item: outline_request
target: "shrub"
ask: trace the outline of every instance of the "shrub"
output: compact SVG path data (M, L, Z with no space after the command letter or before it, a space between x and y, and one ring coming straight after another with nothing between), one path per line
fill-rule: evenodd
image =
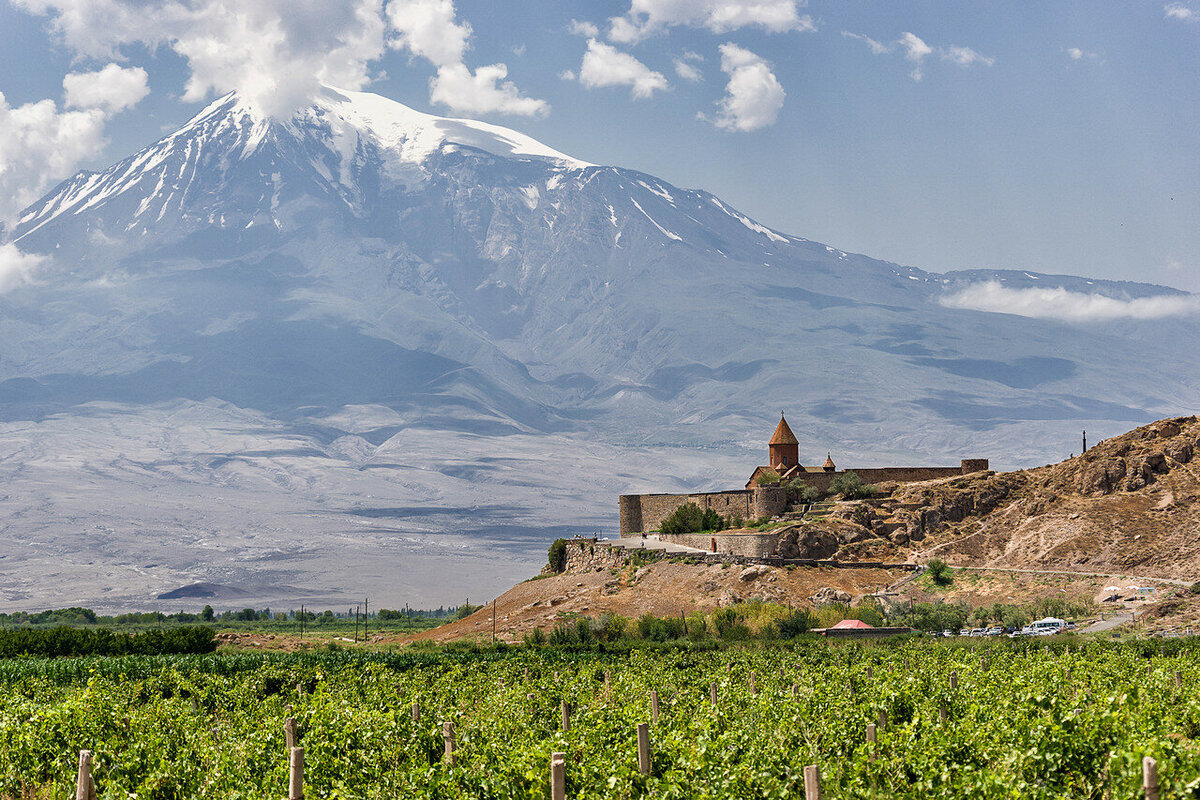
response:
M670 617L660 618L648 613L638 619L637 625L639 637L648 641L663 642L681 638L684 634L684 623L682 619Z
M820 497L820 493L816 488L806 484L802 478L797 477L788 482L785 487L787 491L789 499L796 500L805 503L811 503L816 501Z
M563 622L558 622L552 630L548 638L548 643L552 646L569 646L577 643L578 639L575 628Z
M798 609L776 621L776 626L780 636L786 639L794 638L811 630L814 626L815 619L809 611L804 609Z
M563 572L566 567L566 541L561 538L557 538L551 544L548 550L548 563L552 570L557 573Z
M937 585L942 586L949 585L952 581L952 573L949 566L943 560L934 558L928 561L926 567L933 582Z
M857 474L852 471L848 471L841 475L837 476L832 480L829 490L831 494L839 494L849 500L870 498L876 494L876 488L872 485L863 483Z
M723 530L726 526L726 521L716 511L709 509L704 512L701 523L702 524L701 531L718 531Z
M781 480L781 476L774 469L768 468L761 471L756 479L756 485L762 486L775 485L779 484Z
M597 627L595 631L596 638L608 642L614 642L623 638L626 632L626 619L620 615L612 614L604 614L599 618Z
M1200 581L1199 581L1192 584L1189 588L1190 594L1200 594Z
M546 644L546 635L540 628L536 628L524 635L524 644L531 646L540 646Z
M705 514L695 503L685 503L670 514L662 523L660 527L661 532L665 534L674 534L698 532L704 529Z

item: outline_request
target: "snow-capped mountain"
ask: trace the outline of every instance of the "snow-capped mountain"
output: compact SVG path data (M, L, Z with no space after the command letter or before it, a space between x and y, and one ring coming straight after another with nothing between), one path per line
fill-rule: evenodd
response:
M184 127L101 173L79 173L26 211L13 232L21 248L50 256L36 283L0 296L0 393L7 446L0 458L11 513L3 536L23 538L27 525L51 535L67 520L102 518L114 558L145 546L142 530L161 530L180 556L146 556L160 573L138 580L156 590L202 579L260 598L341 597L377 580L372 603L461 599L463 588L433 532L472 529L455 556L481 558L476 584L497 589L539 559L546 530L614 528L617 492L736 484L753 465L782 408L811 458L832 450L839 463L944 461L975 454L1008 466L1058 459L1074 448L1081 426L1099 436L1197 406L1196 322L1189 317L1079 325L946 307L947 293L990 280L1009 288L1054 287L1124 300L1179 293L1160 287L1007 271L934 274L857 255L770 229L704 191L681 189L636 171L589 164L500 126L422 114L376 95L330 90L287 121L261 117L231 94L211 104ZM337 539L388 548L403 540L441 565L427 583L396 589L395 573L323 567L234 567L234 557L296 561ZM102 513L61 489L84 475L105 499ZM512 541L521 542L508 571L485 568ZM258 533L228 544L230 524ZM145 603L145 593L130 592L113 605ZM23 602L0 587L0 607ZM199 519L203 546L184 518ZM132 580L119 569L109 583Z

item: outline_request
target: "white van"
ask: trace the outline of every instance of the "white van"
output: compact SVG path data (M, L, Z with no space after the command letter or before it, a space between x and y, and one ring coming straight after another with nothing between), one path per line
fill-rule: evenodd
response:
M1064 629L1067 625L1066 620L1051 617L1047 617L1030 624L1021 632L1027 635L1048 635L1058 633Z

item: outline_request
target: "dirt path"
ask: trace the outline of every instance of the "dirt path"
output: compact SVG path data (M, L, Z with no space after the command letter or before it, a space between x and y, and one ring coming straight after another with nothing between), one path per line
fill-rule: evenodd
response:
M963 570L985 572L990 571L1027 574L1066 575L1076 577L1091 577L1110 578L1118 580L1152 581L1185 587L1189 587L1197 581L1189 579L1179 579L1121 574L1062 570L1030 569L995 567L951 566L951 570Z

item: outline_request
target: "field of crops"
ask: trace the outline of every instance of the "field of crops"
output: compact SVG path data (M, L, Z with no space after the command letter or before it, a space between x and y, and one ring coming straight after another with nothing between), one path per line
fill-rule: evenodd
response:
M976 649L913 641L894 645L808 643L718 650L638 649L619 654L536 649L421 651L391 654L227 655L0 661L0 797L73 797L79 749L93 750L99 798L286 798L289 772L283 722L294 716L304 749L305 797L549 798L551 752L565 752L567 798L802 798L804 766L819 765L823 798L1141 797L1142 756L1157 758L1164 797L1194 796L1200 783L1200 648L1091 643L992 645ZM650 691L658 692L660 719L650 725L651 775L639 772L636 726L651 721ZM454 723L455 763L443 763L443 722ZM561 731L561 704L571 706L569 731ZM874 743L867 742L867 725L881 723Z

